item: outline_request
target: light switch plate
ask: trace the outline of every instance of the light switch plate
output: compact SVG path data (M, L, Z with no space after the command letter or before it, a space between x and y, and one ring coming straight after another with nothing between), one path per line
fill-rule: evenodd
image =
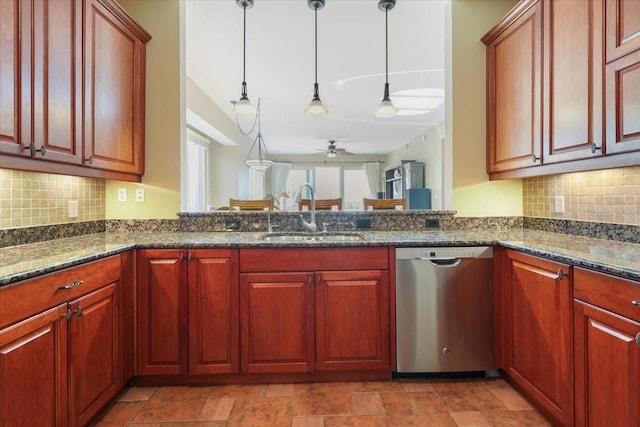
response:
M136 190L136 202L144 202L145 200L145 193L143 188L139 188L137 189Z
M78 216L78 201L76 200L70 200L69 203L69 218L77 218Z
M118 191L118 202L127 202L127 189L125 188L118 188L117 193Z

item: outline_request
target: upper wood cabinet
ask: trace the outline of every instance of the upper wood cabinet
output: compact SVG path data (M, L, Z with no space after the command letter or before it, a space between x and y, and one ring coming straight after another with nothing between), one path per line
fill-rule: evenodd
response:
M144 171L144 126L145 44L150 38L114 0L3 0L0 4L0 128L0 155L3 167L41 172L139 181Z
M603 29L603 0L588 0L578 8L574 0L543 1L544 30L543 35L544 42L543 109L543 164L590 158L603 154Z
M0 152L11 155L57 162L80 164L82 160L82 0L53 0L45 1L9 0L0 3L0 19L2 23L0 58Z
M84 147L85 163L92 167L140 175L144 174L144 138L145 44L151 37L131 21L115 2L108 0L91 0L86 4L85 31L85 94Z
M606 62L608 63L636 50L640 50L640 2L637 0L605 0L606 28Z
M513 9L505 20L509 23L495 28L481 39L487 46L487 171L491 173L540 165L542 141L542 34L541 6L539 2L523 2Z
M514 178L637 165L640 161L640 52L640 2L633 0L522 0L482 39L487 45L487 170L491 179ZM614 156L624 151L625 156Z

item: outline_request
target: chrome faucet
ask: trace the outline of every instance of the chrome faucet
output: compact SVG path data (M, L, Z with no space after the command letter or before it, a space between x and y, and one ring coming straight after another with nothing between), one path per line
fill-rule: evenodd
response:
M308 188L311 194L311 222L306 222L302 214L300 216L303 225L305 229L309 230L310 232L315 233L317 229L316 219L315 198L315 192L312 186L308 183L304 183L300 188L297 195L296 199L296 203L300 203L302 198L302 191L304 187Z

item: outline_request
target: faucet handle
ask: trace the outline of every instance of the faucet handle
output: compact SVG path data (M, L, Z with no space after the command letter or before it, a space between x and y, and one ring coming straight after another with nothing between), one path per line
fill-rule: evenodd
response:
M328 222L324 221L326 222L322 222L322 232L325 233L328 231L327 228L328 224L329 226Z

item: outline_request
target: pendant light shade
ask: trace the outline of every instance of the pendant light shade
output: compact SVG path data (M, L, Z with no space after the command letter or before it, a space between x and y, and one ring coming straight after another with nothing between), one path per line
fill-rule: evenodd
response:
M398 111L391 101L389 95L388 68L388 11L392 9L395 5L395 0L380 0L378 4L378 8L385 13L385 80L384 95L382 100L376 111L376 116L383 118L394 117Z
M254 114L256 111L255 107L251 103L247 94L246 74L245 69L246 71L246 10L254 6L254 0L236 0L237 5L243 9L243 73L242 90L240 99L236 102L234 104L233 110L235 114L242 116L246 116Z
M261 134L260 109L260 99L258 99L258 105L256 111L258 129L256 137L246 157L244 162L247 167L251 169L264 172L274 163L268 158L268 152ZM251 158L252 153L257 144L257 158Z
M325 116L328 112L327 107L322 104L319 95L319 91L317 73L317 10L323 8L325 4L325 0L308 0L308 5L315 13L315 78L313 99L312 100L305 110L305 115L315 118L319 118Z

